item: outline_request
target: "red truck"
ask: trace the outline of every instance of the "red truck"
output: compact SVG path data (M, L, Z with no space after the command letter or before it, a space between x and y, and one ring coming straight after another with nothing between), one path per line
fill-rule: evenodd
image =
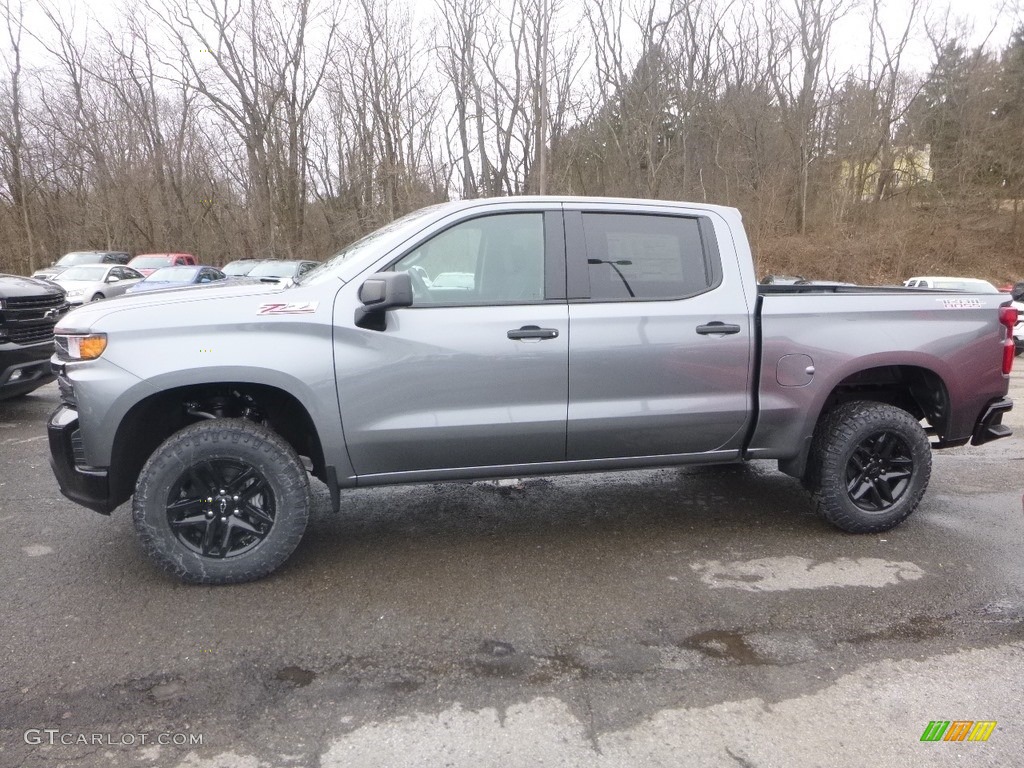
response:
M186 253L150 253L148 254L140 254L131 260L127 265L147 276L161 268L171 266L198 266L198 260L194 255Z

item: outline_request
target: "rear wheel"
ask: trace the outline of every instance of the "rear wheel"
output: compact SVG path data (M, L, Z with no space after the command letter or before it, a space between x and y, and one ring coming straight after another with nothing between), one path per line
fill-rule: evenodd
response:
M308 479L304 467L292 447L272 430L242 419L212 419L195 424L173 435L156 450L143 468L136 487L133 505L133 520L144 551L161 569L187 582L211 584L246 582L266 576L282 564L298 545L307 524L310 502Z
M929 440L923 428L909 413L892 405L868 401L858 401L841 405L829 413L818 425L812 445L806 481L815 498L817 512L826 520L842 530L853 533L870 533L888 530L899 524L915 510L926 489L930 477L931 455Z

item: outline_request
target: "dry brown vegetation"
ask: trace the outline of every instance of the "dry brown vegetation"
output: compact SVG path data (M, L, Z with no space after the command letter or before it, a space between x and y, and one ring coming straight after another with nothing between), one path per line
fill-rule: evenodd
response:
M812 231L803 236L786 235L767 238L754 250L758 275L776 274L801 275L810 279L834 280L874 285L898 284L912 275L939 275L980 277L1001 285L1024 279L1024 249L1019 223L1016 228L1012 211L992 210L990 206L959 205L954 207L910 206L903 203L881 204L872 220L847 223L822 231Z
M0 271L26 273L74 249L185 250L215 264L241 257L322 257L407 210L453 197L548 193L650 197L736 205L743 213L761 274L786 273L855 282L893 283L915 274L960 274L1004 281L1024 278L1024 24L1007 14L999 23L1019 29L1004 49L969 48L948 20L914 0L894 27L880 0L771 0L756 7L717 0L436 0L429 13L386 0L141 0L100 21L70 14L66 0L0 0ZM834 62L835 37L857 29L864 61L844 72ZM912 71L905 62L913 39L928 40L934 53L928 72Z

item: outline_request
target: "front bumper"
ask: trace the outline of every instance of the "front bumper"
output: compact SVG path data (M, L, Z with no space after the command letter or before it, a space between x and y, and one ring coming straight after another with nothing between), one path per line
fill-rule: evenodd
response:
M1013 432L1009 427L1001 423L1003 414L1009 412L1013 406L1011 398L1003 398L989 403L979 418L974 429L971 441L971 445L978 446L994 440L1010 436Z
M85 464L79 428L78 412L67 405L61 405L51 415L47 424L50 452L50 464L62 493L68 498L85 507L104 514L110 514L116 505L111 503L108 473L106 469L91 467Z
M37 344L29 346L22 346L14 344L0 344L0 400L12 397L32 391L54 380L54 376L50 369L49 358L53 351L53 345L51 341L44 344Z

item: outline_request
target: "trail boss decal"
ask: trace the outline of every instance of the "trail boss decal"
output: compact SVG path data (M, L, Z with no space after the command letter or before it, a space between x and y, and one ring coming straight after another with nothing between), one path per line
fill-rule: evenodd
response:
M941 299L944 308L949 309L970 309L981 308L983 305L983 301L979 299Z
M309 302L295 303L267 303L260 305L257 311L257 315L277 315L308 314L315 313L319 304L318 300Z

